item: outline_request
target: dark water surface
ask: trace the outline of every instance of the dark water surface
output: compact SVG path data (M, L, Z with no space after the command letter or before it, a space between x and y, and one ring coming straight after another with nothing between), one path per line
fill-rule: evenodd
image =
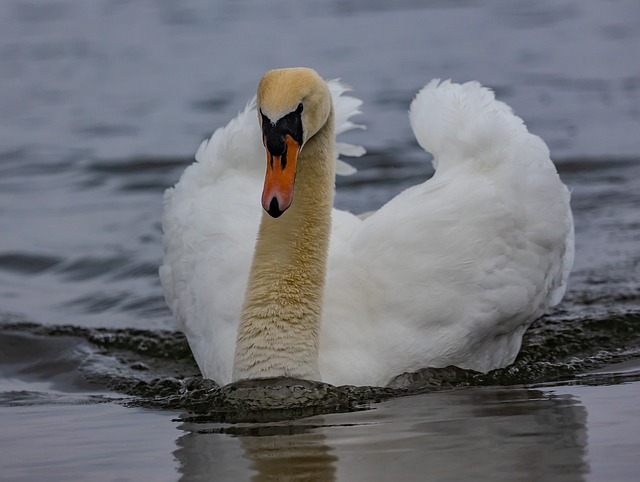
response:
M0 480L13 480L417 480L634 480L640 470L640 32L640 4L636 1L557 0L500 2L335 1L319 2L255 1L15 1L0 2ZM338 181L337 205L356 211L373 210L404 188L428 177L432 171L411 135L406 111L414 93L431 78L476 79L491 87L548 143L563 179L572 188L577 240L576 262L565 301L527 333L522 354L513 366L484 376L458 370L429 371L399 378L392 389L338 388L279 380L272 386L220 388L200 378L183 337L177 333L163 299L156 272L162 256L160 224L162 191L176 181L202 139L241 110L266 68L311 65L327 78L342 77L365 102L360 120L369 130L351 134L348 140L366 146L368 154L354 163L360 172ZM284 410L258 410L241 399L256 390L299 403Z

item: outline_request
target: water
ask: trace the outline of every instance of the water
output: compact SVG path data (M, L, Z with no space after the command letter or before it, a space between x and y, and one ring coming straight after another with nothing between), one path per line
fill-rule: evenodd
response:
M91 480L299 479L400 480L632 480L639 470L640 322L640 65L640 7L636 1L448 2L383 1L276 2L191 0L181 2L61 1L0 3L0 374L0 480ZM432 173L410 132L406 111L415 92L431 78L476 79L491 87L548 143L564 181L572 188L577 240L576 263L565 300L552 314L532 326L516 365L484 377L469 372L431 371L398 380L393 390L317 388L319 400L304 400L311 412L292 407L263 419L248 407L241 421L228 392L200 379L183 337L176 334L156 277L161 258L160 223L162 190L175 183L202 139L241 110L266 68L311 65L327 78L342 77L365 102L361 119L369 130L350 134L348 140L365 146L370 154L354 162L360 173L338 181L337 205L357 211L373 210L406 187ZM295 383L284 381L268 390L296 390Z

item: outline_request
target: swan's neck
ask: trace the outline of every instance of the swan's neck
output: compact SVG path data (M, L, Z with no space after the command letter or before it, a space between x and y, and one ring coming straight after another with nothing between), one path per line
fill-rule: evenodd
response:
M233 380L284 376L320 380L318 365L318 340L321 318L331 220L335 177L333 111L328 121L305 145L298 158L293 203L280 218L275 219L263 212L246 295L238 331L233 373Z

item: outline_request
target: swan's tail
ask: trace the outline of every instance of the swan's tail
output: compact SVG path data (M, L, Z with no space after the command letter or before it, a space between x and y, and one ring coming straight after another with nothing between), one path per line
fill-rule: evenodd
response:
M427 151L434 155L434 167L441 170L459 162L473 161L482 170L506 161L511 162L529 162L521 157L524 152L530 152L534 156L548 159L548 149L542 140L528 132L522 120L514 114L509 106L502 102L496 100L493 92L474 81L461 84L435 79L426 85L416 96L411 105L410 112L410 121L419 144Z

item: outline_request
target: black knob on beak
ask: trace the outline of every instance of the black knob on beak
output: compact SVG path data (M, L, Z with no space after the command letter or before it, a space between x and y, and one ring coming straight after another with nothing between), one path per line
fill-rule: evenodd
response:
M284 136L279 133L276 129L271 129L266 136L266 146L270 154L277 157L283 155L285 150L286 145Z

